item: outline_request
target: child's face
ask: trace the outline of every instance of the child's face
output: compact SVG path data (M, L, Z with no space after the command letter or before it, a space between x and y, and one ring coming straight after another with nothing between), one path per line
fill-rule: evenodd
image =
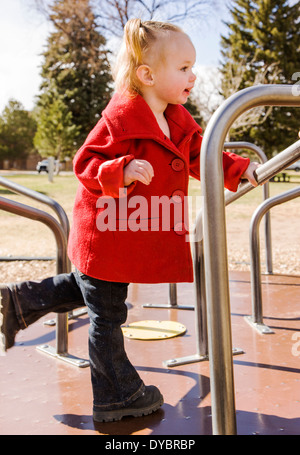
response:
M196 53L193 45L188 36L180 32L171 32L169 37L164 39L162 52L159 52L161 58L157 63L152 66L152 74L154 83L153 87L153 95L159 101L166 104L185 104L197 78L193 72L193 67L196 57Z

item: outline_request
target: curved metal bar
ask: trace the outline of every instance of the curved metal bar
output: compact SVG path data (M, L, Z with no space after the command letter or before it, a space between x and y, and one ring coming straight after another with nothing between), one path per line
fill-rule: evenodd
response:
M238 116L247 110L260 105L300 106L300 98L293 95L293 86L279 85L262 85L248 88L241 91L227 99L213 115L208 125L203 138L201 154L201 172L202 192L204 199L204 238L208 331L208 337L210 357L210 370L212 411L213 433L218 434L236 434L236 424L231 333L229 285L225 217L224 182L222 168L222 150L228 130ZM256 171L259 183L263 183L269 178L265 178L269 165L270 161Z
M204 274L199 267L199 260L196 258L203 255L203 245L200 245L200 241L196 246L194 241L194 255L193 256L194 260L195 280L194 280L196 291L196 303L195 307L182 305L177 305L177 285L173 283L169 284L169 304L144 304L143 308L169 308L195 310L197 312L196 317L196 328L197 354L180 359L173 359L163 362L168 366L180 365L208 359L207 329L206 324L206 312L204 303L204 297L205 293L204 289L205 285ZM271 225L270 215L268 211L265 217L265 234L266 256L266 270L270 275L273 271L272 258ZM223 149L248 149L255 153L258 157L261 163L267 162L268 158L261 148L254 144L242 141L236 142L226 142ZM269 198L269 180L263 186L264 201ZM233 200L230 196L233 193L227 190L228 195L225 193L225 201L226 205L237 199L235 195ZM198 233L202 220L202 211L198 215L198 221L196 221L196 226L198 223ZM243 196L239 192L238 197ZM201 240L203 235L201 232ZM204 263L203 268L204 271Z
M11 181L5 178L0 176L0 185L11 190L16 193L24 195L42 203L47 205L53 209L57 215L60 222L66 234L68 239L69 229L70 229L68 217L63 209L56 201L49 197L43 194L33 190Z
M265 237L266 259L266 271L269 275L273 273L272 254L271 226L271 221L270 214L268 211L265 216L265 221L264 225ZM224 144L224 149L247 149L252 151L258 156L260 163L264 163L268 161L266 154L257 145L247 142L228 142ZM269 187L269 180L263 186L263 194L264 200L268 199L270 194Z
M194 255L194 270L196 269L195 277L196 297L197 301L195 307L192 306L178 305L177 300L177 287L176 283L169 283L169 304L144 304L143 308L167 308L191 310L198 309L203 312L203 305L201 305L203 289L205 285L204 279L201 284L197 276L202 275L197 259L198 254L196 249L200 249L202 255L203 246L197 245ZM182 360L176 359L169 360L163 363L172 366L177 365L200 360L206 359L208 355L207 340L207 330L206 323L204 323L206 311L196 315L197 348L197 352L196 356L191 356ZM267 162L267 157L263 151L257 145L247 142L238 142L228 142L224 144L224 149L247 149L253 151L258 157L261 163ZM268 212L265 218L265 231L266 255L267 273L272 273L272 257L271 234L270 217ZM263 187L264 199L269 198L269 182L266 182ZM202 214L200 214L201 220L202 223ZM228 201L229 203L233 201Z
M274 333L263 322L262 299L261 278L260 255L259 228L262 217L273 207L296 198L300 196L300 187L298 187L271 198L265 201L257 208L252 217L250 228L250 246L251 268L251 285L252 307L252 316L246 318L247 322L248 322L261 333L267 334L268 333Z
M67 236L65 230L57 220L46 212L40 210L2 197L0 197L0 209L18 215L37 221L41 222L51 229L55 237L57 248L57 257L56 268L57 274L64 273L68 273L70 270L70 262L67 253ZM72 355L68 354L68 313L58 313L56 317L57 324L56 335L56 349L46 345L39 346L38 349L43 352L78 367L84 368L89 366L89 362L87 360L81 359Z
M236 142L225 142L224 145L224 149L247 149L253 151L258 157L261 163L264 163L268 161L268 159L266 155L262 150L261 148L254 144L248 142L242 141L238 141Z
M64 230L58 221L53 217L47 213L32 207L1 197L0 198L0 209L17 215L41 222L51 229L55 237L57 248L57 263L56 261L57 274L63 273L68 271L69 264L67 254L67 238ZM58 354L63 355L67 353L68 349L68 329L67 314L60 314L58 317L58 328L56 332L57 338L56 348Z
M203 210L198 212L191 240L193 252L194 281L196 298L195 307L195 326L196 344L197 350L195 354L179 358L170 359L163 362L167 367L173 367L201 361L209 359L207 331L207 307L205 287L205 270L204 261L203 238ZM265 177L271 178L286 167L286 163L292 161L296 161L300 155L299 144L300 140L287 149L281 152L280 156L282 157L283 164L279 164L277 157L274 165L274 159L270 160L272 165L268 164L269 170L265 173ZM236 193L226 190L224 193L225 201L225 205L228 205L255 188L248 182L240 185ZM233 348L231 352L235 355L243 353L242 349L238 348Z

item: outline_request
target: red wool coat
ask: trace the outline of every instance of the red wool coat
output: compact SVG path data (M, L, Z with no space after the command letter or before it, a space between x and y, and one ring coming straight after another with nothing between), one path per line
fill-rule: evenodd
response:
M183 216L187 209L185 197L188 191L189 175L200 179L200 167L201 129L182 105L168 105L165 114L170 128L171 140L164 135L147 103L139 95L133 99L115 94L103 113L102 117L75 156L74 161L74 170L79 182L73 213L73 221L69 239L68 252L71 261L80 271L92 277L108 281L136 283L189 282L193 281L193 270L190 247L185 220ZM123 168L133 159L149 160L154 170L154 176L149 186L134 181L124 192L123 183ZM224 151L223 162L225 187L236 192L241 176L249 165L249 160ZM162 196L166 205L152 210L153 202L162 201Z

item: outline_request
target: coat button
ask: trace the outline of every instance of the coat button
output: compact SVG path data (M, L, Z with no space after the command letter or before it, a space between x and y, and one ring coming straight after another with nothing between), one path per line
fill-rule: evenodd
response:
M188 232L186 228L184 223L180 222L181 223L177 223L174 227L174 232L179 235L183 235L187 233Z
M173 170L177 171L181 171L184 167L184 161L178 158L177 158L173 160L171 164Z
M175 201L173 202L182 202L184 199L185 194L184 191L180 190L175 190L172 194L171 198Z

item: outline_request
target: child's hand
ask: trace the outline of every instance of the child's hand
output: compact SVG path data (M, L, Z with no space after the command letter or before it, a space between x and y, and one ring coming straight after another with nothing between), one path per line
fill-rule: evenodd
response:
M241 178L243 179L247 179L254 187L257 187L258 185L258 181L257 183L256 179L254 175L254 171L262 164L260 164L256 162L250 162L249 166L248 167L244 173Z
M129 186L133 182L137 180L146 185L149 185L154 175L153 167L148 161L144 160L136 160L134 159L128 163L128 165L124 167L124 187Z

